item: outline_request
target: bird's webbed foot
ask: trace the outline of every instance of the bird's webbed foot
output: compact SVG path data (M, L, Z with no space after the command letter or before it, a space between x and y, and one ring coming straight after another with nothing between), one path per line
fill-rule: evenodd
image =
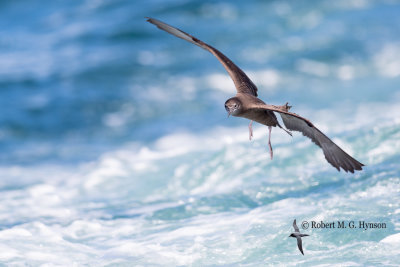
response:
M289 105L287 101L284 105L280 106L280 108L284 111L288 112L292 106Z

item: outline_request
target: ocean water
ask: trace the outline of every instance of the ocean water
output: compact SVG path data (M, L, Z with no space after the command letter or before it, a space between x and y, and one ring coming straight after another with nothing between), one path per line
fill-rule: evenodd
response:
M80 1L0 1L0 263L4 266L313 266L399 266L400 255L400 1L347 0L331 1L143 1L86 0ZM240 66L258 86L260 98L271 104L291 103L293 111L309 119L354 157L366 165L363 171L354 174L338 172L325 161L322 151L299 133L291 137L275 127L272 133L274 160L269 160L267 127L254 124L254 140L248 141L247 120L239 118L226 118L224 101L235 94L234 86L223 68L212 55L197 47L165 33L145 21L146 16L157 18L182 29L218 48ZM295 239L289 237L295 218L302 232L311 235L303 239L304 256L300 254ZM348 228L312 228L312 222L345 222ZM386 227L371 229L359 228L359 222L378 223ZM309 222L309 229L303 229L301 222Z

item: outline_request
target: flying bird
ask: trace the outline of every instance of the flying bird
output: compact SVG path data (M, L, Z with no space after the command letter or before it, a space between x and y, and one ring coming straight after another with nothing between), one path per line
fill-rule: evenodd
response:
M271 133L272 127L278 127L286 132L290 135L292 135L291 131L297 131L309 138L318 146L322 149L325 157L328 162L339 171L341 167L344 171L354 173L355 170L361 170L364 165L349 155L338 146L307 119L295 113L289 112L290 107L288 103L279 106L267 104L257 97L258 90L256 86L242 70L231 61L231 60L218 50L193 36L154 18L147 18L147 21L153 24L159 28L179 38L183 39L208 51L216 57L227 71L233 81L237 91L236 95L225 102L225 108L229 115L246 118L250 120L249 127L249 140L253 137L252 122L254 121L267 126L269 131L268 143L271 160L273 157L273 151L271 143ZM284 125L286 129L281 126L277 119L275 113L278 113L281 117Z
M295 230L296 231L289 236L297 239L297 244L300 251L304 256L304 254L302 246L302 241L301 237L310 236L307 234L301 234L298 227L297 228L296 222L296 218L293 222L293 226Z

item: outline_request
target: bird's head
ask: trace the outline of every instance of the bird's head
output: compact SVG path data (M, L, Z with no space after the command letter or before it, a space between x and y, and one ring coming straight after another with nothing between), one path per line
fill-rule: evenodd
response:
M228 113L228 118L229 116L230 115L237 116L240 112L242 105L241 101L236 97L233 97L229 99L225 102L225 108Z
M291 233L289 237L296 237L294 233Z

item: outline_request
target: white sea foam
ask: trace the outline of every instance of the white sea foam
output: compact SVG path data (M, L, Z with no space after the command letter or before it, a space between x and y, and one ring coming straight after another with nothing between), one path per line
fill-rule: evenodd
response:
M399 54L400 50L399 48L399 44L395 43L390 43L386 45L379 51L378 51L374 58L374 62L376 66L377 69L382 75L390 77L395 77L400 75L400 58Z
M255 141L248 142L247 124L236 128L219 127L202 133L178 132L162 137L150 145L134 143L104 154L97 160L73 170L54 166L50 168L24 167L0 168L2 175L11 182L15 177L24 178L20 182L25 187L2 191L0 217L12 226L0 230L0 240L8 245L0 254L0 259L18 264L24 261L42 264L51 262L69 266L86 264L94 265L138 263L143 265L154 264L180 265L233 264L248 258L249 254L259 250L266 263L280 260L274 255L285 255L290 258L298 254L295 242L285 237L291 233L293 220L340 220L346 213L349 219L358 220L357 210L367 202L370 215L386 206L396 212L399 193L398 178L395 171L381 172L375 176L368 172L368 168L377 168L385 161L396 155L384 147L396 149L397 129L396 119L391 115L399 112L396 103L385 104L390 114L374 114L365 107L359 107L353 118L342 121L337 119L343 113L319 117L314 120L336 141L356 154L362 151L371 151L373 158L364 172L351 176L340 175L326 163L321 152L309 141L299 135L291 139L286 133L273 132L274 160L269 160L266 146L267 138L265 127L255 126ZM304 231L312 236L304 242L305 253L330 263L338 255L375 244L355 241L355 245L336 245L352 232L328 232L318 233L310 229ZM370 259L376 257L385 249L387 255L395 255L394 248L384 247L364 256ZM389 235L379 243L397 244L397 235ZM357 145L357 140L376 140L377 136L380 142L365 142L364 146ZM347 138L356 130L358 138ZM368 130L369 125L375 125L376 129ZM385 133L385 139L378 136ZM314 114L305 109L304 113ZM379 161L374 155L380 155Z
M400 233L398 233L396 234L390 235L381 240L380 242L384 243L400 245Z
M143 175L150 177L167 168L171 168L171 179L164 180L160 177L151 182L159 185L153 188L155 196L151 194L144 197L148 201L154 201L168 195L172 197L190 195L199 196L228 193L236 190L241 187L248 178L265 173L264 168L268 167L268 177L276 179L284 173L303 173L297 178L308 185L317 172L326 171L334 173L334 169L326 162L320 150L313 145L310 141L298 134L293 140L284 133L273 132L272 138L275 149L275 158L272 162L268 158L265 127L255 125L255 140L249 143L247 139L247 126L233 128L219 127L200 134L196 134L185 132L179 132L162 137L151 146L130 146L105 154L85 172L84 187L88 192L114 188L118 188L127 181L125 177L132 177L132 182L129 188L135 191L144 183L138 180ZM367 128L376 123L381 132L385 130L395 120L391 115L400 112L396 104L385 104L387 109L392 110L391 114L371 113L365 104L357 109L352 121L347 120L342 121L339 116L346 116L346 112L333 114L329 111L318 113L315 123L337 143L352 155L362 155L361 151L368 151L367 156L363 158L357 157L368 165L378 163L393 155L397 149L396 134L386 139L377 147L371 146L367 149L338 137L334 135L353 131L358 129ZM293 161L299 153L303 154L302 164L293 166L281 165L281 161ZM194 155L204 156L209 159L203 162L197 162ZM367 135L358 137L367 142L371 138ZM259 191L258 198L262 198L268 195ZM283 193L289 189L280 190L276 187L277 192ZM316 180L311 183L318 185L320 181ZM317 121L326 120L326 125ZM240 172L241 176L236 176L235 172ZM172 164L166 162L172 161L177 162ZM309 110L304 112L312 114ZM142 196L138 191L138 196Z

